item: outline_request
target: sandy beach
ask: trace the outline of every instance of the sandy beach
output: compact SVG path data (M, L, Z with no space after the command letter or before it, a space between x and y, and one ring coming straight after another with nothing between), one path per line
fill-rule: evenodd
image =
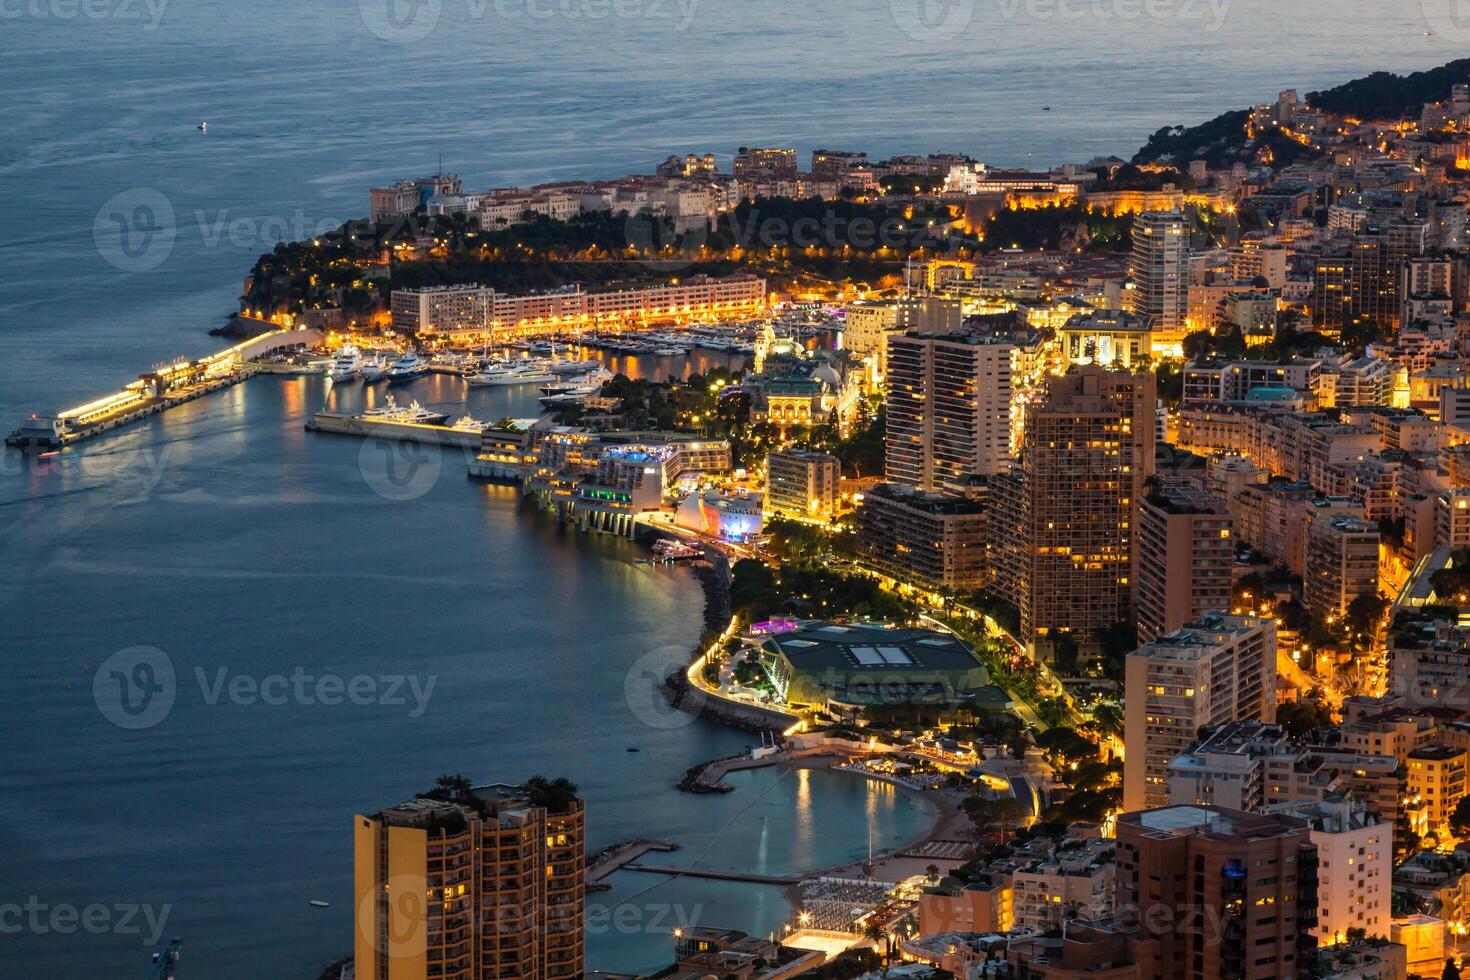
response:
M941 790L921 791L896 783L887 783L900 792L925 800L933 808L933 816L929 827L924 833L896 848L873 856L873 880L896 883L916 875L922 875L931 864L945 872L964 863L964 859L957 857L923 857L903 856L919 850L932 841L973 841L975 826L961 805L966 793L961 790ZM806 878L829 876L861 879L865 876L862 860L805 873ZM844 756L811 756L785 764L791 768L829 769L834 762L847 761ZM793 909L801 907L798 885L786 888L786 896ZM860 772L850 772L850 778L876 778Z

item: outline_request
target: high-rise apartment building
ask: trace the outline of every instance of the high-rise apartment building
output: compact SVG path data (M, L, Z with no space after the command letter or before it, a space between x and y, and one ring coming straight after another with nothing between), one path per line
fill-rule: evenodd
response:
M964 491L981 478L1004 472L1010 468L1010 426L1013 344L990 335L965 331L933 332L915 330L888 338L886 480L928 491Z
M1139 976L1175 980L1216 980L1225 976L1252 980L1294 980L1315 975L1318 857L1306 821L1278 814L1256 814L1221 807L1169 806L1119 816L1116 891L1120 913L1137 920L1136 930L1153 942L1138 945Z
M1139 642L1147 643L1209 613L1229 611L1232 591L1235 544L1231 514L1223 501L1199 491L1179 490L1167 494L1155 493L1143 498L1138 525L1138 553L1135 604Z
M1341 797L1320 801L1299 801L1272 806L1270 811L1307 821L1310 841L1318 848L1318 910L1316 932L1323 946L1346 942L1350 931L1361 930L1369 936L1389 936L1392 917L1391 907L1394 846L1394 827L1369 811L1364 801Z
M1310 521L1307 532L1303 594L1304 602L1309 610L1335 619L1344 615L1353 599L1363 595L1376 595L1378 591L1379 530L1376 524L1350 515L1318 515Z
M355 819L355 976L363 980L580 980L584 970L585 841L583 804L552 782L548 790L498 785L471 789L445 789L434 794L445 798L422 797Z
M1273 621L1256 617L1211 615L1142 646L1127 657L1126 669L1124 807L1132 811L1170 803L1170 762L1195 746L1200 728L1241 720L1274 721L1276 712L1276 627Z
M840 461L833 455L802 449L787 449L769 454L767 458L767 490L764 501L766 512L774 516L828 522L837 518L840 495Z
M1140 500L1155 464L1155 384L1153 376L1113 372L1094 366L1081 366L1044 382L1039 398L1027 406L1021 460L1012 474L992 480L991 550L999 589L1020 611L1022 639L1031 648L1053 648L1060 634L1067 634L1082 648L1096 643L1097 630L1130 619L1135 535Z
M1135 216L1130 272L1133 282L1129 305L1130 311L1148 319L1155 343L1171 344L1180 342L1187 332L1188 300L1188 259L1190 248L1190 223L1181 212L1146 212Z
M987 585L986 539L989 516L982 501L965 497L930 494L903 485L881 484L866 492L858 512L860 541L873 567L902 582L915 583L937 591L970 594Z

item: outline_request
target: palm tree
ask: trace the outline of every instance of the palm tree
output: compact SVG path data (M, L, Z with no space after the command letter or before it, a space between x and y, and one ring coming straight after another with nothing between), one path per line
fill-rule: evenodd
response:
M473 789L473 781L461 774L452 774L446 773L441 775L436 779L434 788L429 795L457 802L463 801Z

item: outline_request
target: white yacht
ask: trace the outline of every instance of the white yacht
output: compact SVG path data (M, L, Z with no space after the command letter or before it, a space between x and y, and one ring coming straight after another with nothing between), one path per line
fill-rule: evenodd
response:
M359 373L364 381L370 383L380 381L386 377L390 367L389 361L380 353L376 352L360 359Z
M465 415L456 421L450 428L457 431L483 432L487 428L490 423L478 420L469 415Z
M411 348L394 362L387 372L387 377L390 383L413 380L428 372L428 364Z
M602 365L601 359L594 359L559 361L552 364L550 370L556 375L575 374L584 374L594 371Z
M540 384L554 381L556 377L550 370L533 362L493 363L477 373L467 377L467 383L471 386L506 386L526 384Z
M423 407L415 400L407 407L398 405L390 394L384 407L366 410L363 417L374 421L403 422L430 425L441 425L448 419L447 413L434 412Z
M343 382L357 379L360 375L363 358L356 347L349 345L340 349L337 357L328 373L333 382Z

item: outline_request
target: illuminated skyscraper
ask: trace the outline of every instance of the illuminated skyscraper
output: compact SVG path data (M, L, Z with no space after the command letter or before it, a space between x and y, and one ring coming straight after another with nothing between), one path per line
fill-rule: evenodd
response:
M1130 294L1130 311L1148 319L1154 343L1178 343L1187 332L1188 296L1188 259L1190 248L1190 224L1181 212L1146 212L1135 216L1130 271L1134 287Z
M1094 366L1083 366L1046 381L1040 400L1028 406L1020 465L1013 473L992 481L991 547L1000 592L1020 609L1022 641L1036 648L1054 647L1060 634L1066 634L1081 648L1096 643L1098 629L1129 620L1132 596L1135 529L1146 480L1154 471L1156 401L1154 376L1113 372Z
M535 781L523 787L446 788L429 797L422 797L355 819L355 969L358 980L580 980L584 970L583 923L585 898L584 807L567 786Z

